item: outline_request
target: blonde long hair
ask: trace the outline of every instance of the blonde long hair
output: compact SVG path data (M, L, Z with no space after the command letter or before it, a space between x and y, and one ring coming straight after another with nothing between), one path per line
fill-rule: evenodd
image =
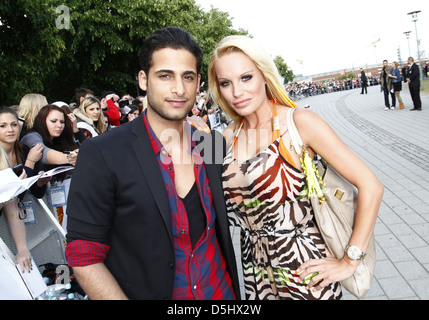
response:
M209 88L209 94L215 104L219 104L220 106L231 119L235 121L240 121L241 117L230 107L221 94L220 87L215 70L215 63L223 56L235 52L241 52L245 54L252 60L263 75L266 81L266 92L268 100L273 100L279 104L291 107L297 106L290 100L281 80L278 70L272 58L256 41L246 36L238 35L226 37L219 42L215 48L210 60L208 72Z
M46 97L40 94L35 94L27 94L23 96L19 104L18 111L18 116L24 119L26 123L28 130L32 128L34 123L34 120L39 112L41 108L48 104Z
M88 116L86 112L86 108L95 103L99 105L100 109L100 113L98 119L95 124L93 120L93 126L97 133L100 134L104 132L104 115L101 108L101 104L99 100L96 98L92 96L91 96L82 100L82 101L79 107L79 110L83 115Z

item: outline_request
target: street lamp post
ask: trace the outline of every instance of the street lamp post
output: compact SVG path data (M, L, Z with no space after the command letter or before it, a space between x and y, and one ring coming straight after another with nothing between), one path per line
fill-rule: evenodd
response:
M420 81L421 86L421 90L424 90L423 77L422 69L421 64L420 53L419 44L419 40L417 30L417 22L418 20L417 15L422 11L414 11L407 14L412 16L412 19L415 24L415 26L417 45L417 52L419 63Z
M411 31L408 31L403 33L405 34L408 41L409 56L411 56L410 44L409 40Z

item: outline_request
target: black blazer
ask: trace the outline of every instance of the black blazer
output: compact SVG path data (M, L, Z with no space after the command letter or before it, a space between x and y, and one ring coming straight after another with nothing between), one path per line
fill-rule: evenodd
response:
M361 71L361 80L364 85L367 85L367 79L366 75L364 71Z
M410 87L415 87L420 86L420 75L419 68L417 64L413 63L408 69L407 74L407 79L410 79L411 81L409 84Z
M104 262L127 296L131 299L140 299L163 300L172 298L175 272L175 260L170 212L167 194L158 164L151 145L142 116L131 122L120 126L95 138L89 139L82 144L70 188L67 207L68 229L67 240L80 239L99 242L109 245L110 249ZM225 148L223 137L219 133L205 134L201 133L202 138L199 145L205 164L217 217L216 222L216 229L218 241L229 271L237 298L240 298L236 263L227 218L221 179L223 153ZM213 148L213 141L217 141L217 150Z

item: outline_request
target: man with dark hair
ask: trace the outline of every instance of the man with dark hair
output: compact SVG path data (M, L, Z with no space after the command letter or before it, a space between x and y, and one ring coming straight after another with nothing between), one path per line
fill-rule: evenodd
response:
M401 72L402 78L404 83L408 82L407 81L407 77L408 67L405 63L404 65Z
M406 78L409 85L409 89L411 97L413 102L414 108L410 109L410 111L420 111L422 110L420 94L420 73L419 68L417 64L415 64L413 57L409 57L408 60L409 67Z
M362 86L361 94L364 94L364 91L366 95L367 93L367 87L368 85L367 80L368 82L367 77L364 70L361 67L361 88Z
M381 71L380 77L380 81L381 89L382 90L384 94L385 108L384 110L386 111L390 109L395 109L396 99L394 92L392 92L392 84L391 79L388 75L392 73L392 67L388 65L388 61L384 59L383 63L383 67ZM389 93L390 93L392 101L392 105L390 107L389 100Z
M94 96L94 92L92 90L85 88L77 88L75 92L75 99L78 107L84 99L91 96Z
M154 32L148 40L151 44L150 46L146 45L143 45L140 50L139 61L141 70L148 74L150 68L152 64L153 55L154 51L165 48L169 48L177 50L180 49L185 49L195 56L197 73L199 74L201 69L203 57L203 52L199 45L186 33L182 33L180 28L171 27L163 29L163 32Z
M210 134L194 131L186 121L186 116L193 107L199 86L202 51L187 32L178 28L167 28L154 32L144 43L140 56L141 70L138 75L140 88L147 92L148 107L138 118L98 137L88 140L81 147L68 198L68 227L66 256L80 284L91 299L220 299L225 300L239 298L238 279L234 253L229 232L221 179L222 162L225 149L223 137L215 132Z

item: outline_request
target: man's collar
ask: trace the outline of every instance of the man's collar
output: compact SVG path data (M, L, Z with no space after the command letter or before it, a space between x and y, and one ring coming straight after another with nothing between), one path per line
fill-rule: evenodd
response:
M150 125L148 121L146 111L147 113L147 108L143 113L143 117L142 117L146 128L155 154L157 154L163 150L165 150L164 146L158 138L153 130ZM183 121L183 132L190 140L190 144L191 148L188 151L190 154L192 151L196 146L196 141L192 138L196 129L190 125L187 121Z

